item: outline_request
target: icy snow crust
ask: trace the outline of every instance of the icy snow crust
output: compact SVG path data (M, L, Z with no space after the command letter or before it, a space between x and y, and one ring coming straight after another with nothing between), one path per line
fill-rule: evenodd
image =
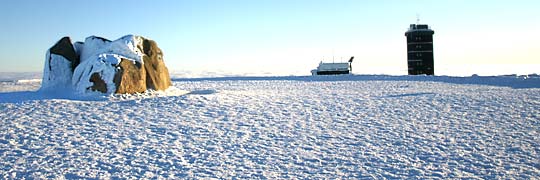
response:
M147 98L116 96L100 100L76 100L65 98L17 99L17 95L31 92L0 92L0 178L167 178L241 178L250 179L263 178L276 179L363 178L368 179L439 178L540 179L540 85L538 79L522 79L503 77L490 78L495 85L479 85L488 80L474 77L458 79L447 77L333 76L327 77L297 77L176 79L172 85L192 93L176 96L140 95ZM34 82L1 82L1 90L28 84L28 90L35 90Z

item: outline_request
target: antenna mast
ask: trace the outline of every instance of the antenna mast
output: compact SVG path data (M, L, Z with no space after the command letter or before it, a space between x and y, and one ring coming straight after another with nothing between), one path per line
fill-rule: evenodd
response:
M332 50L332 63L335 63L334 57L335 59L335 53L333 48Z
M418 12L416 15L416 24L419 24L420 22L420 15Z

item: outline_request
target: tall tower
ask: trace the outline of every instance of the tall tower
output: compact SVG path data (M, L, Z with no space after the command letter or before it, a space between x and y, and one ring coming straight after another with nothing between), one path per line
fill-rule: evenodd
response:
M434 75L434 66L433 43L433 37L434 31L429 28L427 24L411 24L409 30L404 34L407 38L407 51L408 73L410 75L418 75L422 74L429 75Z

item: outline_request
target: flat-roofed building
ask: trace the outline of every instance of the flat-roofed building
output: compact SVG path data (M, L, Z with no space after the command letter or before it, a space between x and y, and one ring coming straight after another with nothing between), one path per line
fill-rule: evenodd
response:
M433 43L433 37L434 31L429 28L427 24L411 24L409 30L404 34L407 38L407 53L408 75L419 75L423 74L428 75L434 75L434 66Z

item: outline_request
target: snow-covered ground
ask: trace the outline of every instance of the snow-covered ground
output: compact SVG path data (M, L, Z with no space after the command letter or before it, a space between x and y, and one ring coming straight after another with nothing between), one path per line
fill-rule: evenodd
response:
M174 78L174 87L191 92L160 95L156 92L132 96L82 97L62 94L44 94L37 91L40 81L0 81L0 178L168 178L263 178L274 179L363 178L374 179L389 178L439 178L540 179L540 77L458 77L394 76L331 76L327 77L237 77L215 78Z

